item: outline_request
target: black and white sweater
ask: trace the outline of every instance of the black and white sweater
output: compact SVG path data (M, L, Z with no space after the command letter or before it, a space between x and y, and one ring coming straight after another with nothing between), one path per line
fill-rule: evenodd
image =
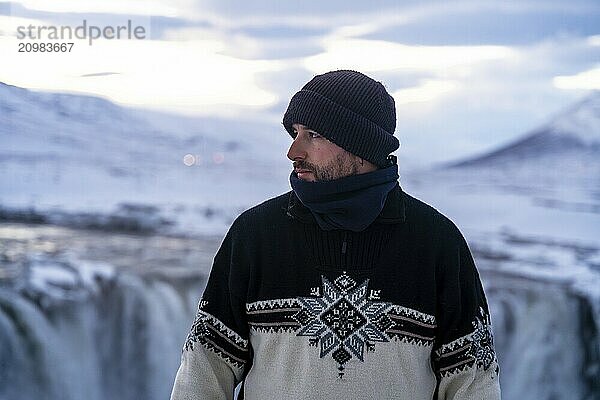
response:
M292 191L271 199L242 213L234 222L218 250L195 320L185 343L171 399L233 399L234 387L243 380L243 397L248 400L291 399L466 399L489 400L500 399L497 359L494 350L487 303L477 270L465 239L454 223L432 207L404 192L399 185L388 195L383 211L365 231L323 231Z

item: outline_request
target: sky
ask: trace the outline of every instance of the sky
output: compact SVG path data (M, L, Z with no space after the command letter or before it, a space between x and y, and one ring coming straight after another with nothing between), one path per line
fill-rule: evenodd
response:
M23 0L0 3L0 82L40 90L98 95L125 106L195 117L217 116L226 120L257 122L282 132L281 119L290 97L316 74L337 69L356 69L382 82L397 102L397 133L401 143L399 154L415 165L451 160L493 149L516 138L546 122L551 116L600 87L600 2L596 1L350 1L346 0L287 2L264 0L249 1L138 0ZM143 38L55 40L48 36L49 29L42 30L43 38L19 37L19 28L64 27L76 28L85 22L87 27L116 29L129 23L144 30ZM19 45L74 42L70 53L18 52Z

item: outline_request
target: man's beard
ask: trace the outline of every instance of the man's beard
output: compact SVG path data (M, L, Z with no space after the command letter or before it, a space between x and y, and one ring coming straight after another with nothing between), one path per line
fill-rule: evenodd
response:
M347 154L338 154L337 157L328 164L322 167L308 162L299 162L293 165L295 167L312 171L314 173L316 181L330 181L344 177L358 174L359 168L359 163Z

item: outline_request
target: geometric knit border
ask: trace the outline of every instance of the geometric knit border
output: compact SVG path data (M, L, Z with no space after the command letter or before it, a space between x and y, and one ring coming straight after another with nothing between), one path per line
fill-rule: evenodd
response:
M301 326L293 316L302 309L297 299L276 299L274 300L258 301L246 305L247 317L249 328L260 332L269 333L294 332L300 328Z
M248 361L249 347L248 349L249 341L244 339L214 316L200 309L199 308L194 321L184 344L183 351L194 351L194 343L199 343L204 347L218 355L228 363L237 368L242 368Z
M244 349L248 348L248 340L244 339L233 330L229 328L223 323L218 319L212 315L200 309L198 313L204 315L211 325L218 329L219 332L225 334L225 338L237 347Z
M246 310L248 315L257 315L262 313L266 313L280 311L299 311L302 307L297 298L285 298L283 299L273 299L258 301L246 304ZM436 321L435 316L402 306L392 304L391 308L388 312L391 314L404 317L413 322L432 329L436 328Z
M248 314L260 313L260 311L266 310L270 311L278 309L288 309L297 308L301 307L296 298L288 298L284 299L278 299L258 301L251 303L246 303L246 309Z
M338 365L339 377L344 376L345 364L353 358L363 362L368 352L376 351L377 343L385 343L391 340L424 346L433 346L435 340L436 320L434 316L402 306L383 301L378 296L378 290L369 290L369 279L359 282L345 272L331 280L321 274L321 286L312 288L310 295L305 297L262 300L246 304L246 319L251 330L269 333L295 333L295 335L308 337L309 345L317 347L317 353L320 358L331 356Z
M428 314L409 308L397 305L393 305L392 311L398 314L406 317L423 323L434 328L436 327L436 321L435 316Z
M444 344L434 352L436 368L440 376L445 377L464 371L469 368L476 367L487 371L494 364L496 375L498 374L497 358L495 352L493 344L493 336L491 328L489 314L480 306L478 315L472 320L473 331L448 343Z
M302 327L293 316L303 308L297 298L285 298L258 301L246 304L248 322L250 329L266 333L294 332ZM434 316L410 308L392 304L386 314L391 320L385 332L391 339L407 343L428 346L433 344L436 325Z
M471 343L471 338L472 332L468 334L441 346L440 348L435 351L436 357L444 357L449 355L456 350L465 346Z
M426 318L426 314L420 315L416 318L415 311L402 307L397 306L388 311L387 316L391 322L385 332L392 339L406 343L422 346L433 346L435 339L435 333L436 326L433 322L436 318Z

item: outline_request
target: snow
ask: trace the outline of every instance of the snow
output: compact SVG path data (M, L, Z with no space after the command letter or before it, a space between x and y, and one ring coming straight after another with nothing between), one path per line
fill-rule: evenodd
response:
M194 233L224 232L239 212L264 199L264 195L275 195L288 189L287 177L292 165L284 156L290 137L276 126L268 129L262 124L227 123L221 120L175 119L166 117L144 120L141 111L122 108L104 100L86 96L38 93L0 83L0 206L12 209L27 207L46 214L54 215L54 219L67 218L65 214L100 213L108 215L118 213L123 204L153 205L160 208L155 215L139 215L139 218L157 218L162 215ZM186 166L183 161L186 154L191 154L196 162L191 166Z
M30 272L31 276L30 280L31 288L44 293L57 293L56 288L71 288L77 285L78 281L75 271L71 271L67 270L61 266L53 263L45 263L44 260L36 260L34 264L30 268Z
M102 284L116 278L115 267L107 263L85 260L66 254L61 257L51 257L44 253L34 253L28 256L28 276L23 288L27 292L43 299L45 307L56 302L71 300L77 301L98 293Z
M596 90L588 97L558 117L549 124L548 128L557 133L571 136L579 140L583 143L589 146L594 145L600 146L600 90Z
M0 84L0 216L40 216L51 224L144 232L223 235L235 217L249 207L289 190L290 162L284 156L291 138L278 126L255 122L184 118L147 114L115 105L105 100L86 96L39 93ZM596 327L600 325L600 97L598 91L538 129L535 144L515 144L502 164L491 158L465 168L407 171L401 167L401 186L406 192L430 204L455 222L472 248L487 287L497 329L507 329L498 336L513 341L499 344L505 351L503 367L514 380L507 387L506 398L549 398L545 390L581 391L582 380L573 366L580 365L584 352L575 349L581 341L574 326L579 323L580 297L591 307ZM178 293L164 282L144 282L135 273L121 278L113 264L89 260L80 251L54 255L51 241L40 240L27 254L22 290L39 301L43 308L58 302L75 302L97 296L106 282L117 282L126 306L119 305L124 321L135 321L140 303L147 310L160 310L186 329L196 293ZM166 343L173 355L182 339L169 337L171 323L160 319L150 321L156 347ZM547 361L559 358L569 365L571 373L563 385L531 385L565 373L545 368ZM81 330L98 331L96 314L81 305L81 319L70 321ZM0 239L31 240L32 231L0 226ZM555 152L560 137L575 138L583 145ZM68 349L71 343L61 337L59 326L48 345ZM84 381L94 386L97 366L90 359ZM32 331L49 331L41 315L30 323ZM157 353L148 365L159 372L162 360ZM40 313L19 302L28 318ZM21 271L11 271L6 276L15 280ZM189 167L182 162L186 153L193 162ZM77 371L67 371L66 377L77 376ZM177 274L161 265L166 274ZM25 366L27 357L16 357ZM531 347L532 337L541 343ZM84 384L71 392L83 392ZM126 344L135 350L137 342ZM122 327L120 320L110 322Z
M81 282L85 287L90 288L96 293L98 290L98 282L109 281L115 278L116 271L114 266L104 262L91 261L87 260L77 260L72 264L75 265Z
M124 108L102 99L86 96L34 92L0 83L0 140L0 209L10 214L25 209L45 216L48 222L66 225L103 226L108 228L135 223L140 230L195 234L224 234L239 212L290 189L288 180L291 164L285 155L290 139L281 127L253 122L185 118ZM421 197L455 220L468 231L479 229L494 232L510 228L526 235L547 235L558 239L598 242L600 221L600 150L588 149L578 153L544 154L538 149L531 156L501 166L415 171L407 174L401 169L401 184L407 192ZM541 129L549 141L556 133L574 135L591 144L600 134L600 91L590 96L554 118ZM186 166L182 160L187 153L193 155L194 165Z

